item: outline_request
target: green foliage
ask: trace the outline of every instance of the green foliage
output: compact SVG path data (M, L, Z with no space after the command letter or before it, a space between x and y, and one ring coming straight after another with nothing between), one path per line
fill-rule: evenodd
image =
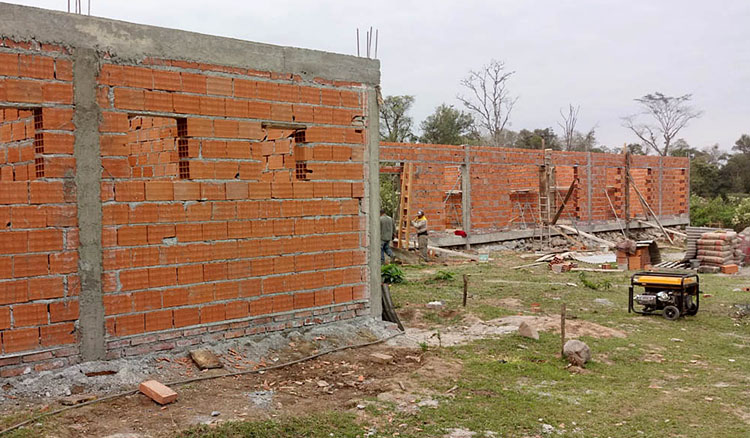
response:
M385 209L387 215L391 217L396 221L398 219L396 215L398 208L400 199L399 194L400 185L399 176L396 174L380 174L380 190L381 208Z
M387 96L380 107L380 136L382 141L393 142L401 142L412 141L416 138L412 132L413 124L413 119L408 114L415 100L414 96L404 95L402 96Z
M518 132L518 136L514 147L528 149L548 149L561 150L562 146L560 141L552 128L547 128L543 129L536 129L531 131L524 129Z
M326 437L330 436L343 437L352 437L361 436L361 427L357 422L355 416L351 414L333 413L328 413L299 418L286 418L255 422L230 422L215 426L200 425L178 434L178 438L285 438L308 437Z
M743 154L750 154L750 135L742 134L740 138L735 142L733 149L738 151Z
M427 352L429 348L429 345L425 342L423 341L418 344L422 352Z
M455 277L455 273L450 271L446 271L440 270L435 274L434 279L434 280L441 281L451 280Z
M388 284L401 283L405 282L405 276L403 270L394 264L386 264L381 267L381 271L382 281Z
M750 197L742 199L738 202L734 211L734 215L732 219L732 225L736 231L741 231L750 226Z
M705 226L728 227L732 226L738 201L731 198L726 199L720 196L712 198L704 198L696 195L692 195L690 201L691 224L694 226Z
M423 132L420 142L426 143L456 145L465 144L475 139L478 135L474 126L474 121L471 115L446 104L442 104L436 108L434 113L429 116L422 122L420 126Z
M581 282L586 288L594 290L607 290L611 289L612 285L611 281L606 279L597 282L597 281L590 280L584 271L580 271L578 277Z

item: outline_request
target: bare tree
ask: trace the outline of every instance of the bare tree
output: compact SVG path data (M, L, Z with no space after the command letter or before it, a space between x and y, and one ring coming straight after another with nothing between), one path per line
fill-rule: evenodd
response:
M563 130L563 142L566 151L570 151L573 150L573 144L576 131L575 130L580 110L580 106L576 107L569 103L568 113L566 115L561 108L560 113L563 122L558 122L558 124Z
M659 92L652 93L634 100L642 106L641 112L623 118L623 126L629 129L648 147L663 156L668 155L673 141L681 130L692 120L701 116L702 112L694 109L688 104L693 95L689 94L674 97L665 95ZM653 119L651 124L638 122L639 116L648 116Z
M518 98L511 97L507 88L507 81L515 72L506 70L504 62L493 60L479 71L470 71L468 76L460 83L469 90L469 97L460 95L456 97L468 110L472 112L479 126L488 132L492 145L500 147L501 135L507 124L511 113Z

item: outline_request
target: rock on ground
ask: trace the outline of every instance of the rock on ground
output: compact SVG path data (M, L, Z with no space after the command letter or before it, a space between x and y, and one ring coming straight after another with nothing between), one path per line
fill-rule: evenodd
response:
M539 335L537 330L526 322L524 321L519 325L518 332L521 336L537 340L539 339Z
M563 349L564 356L568 359L570 363L576 366L583 367L584 364L591 360L591 352L589 347L582 341L573 339L566 342Z

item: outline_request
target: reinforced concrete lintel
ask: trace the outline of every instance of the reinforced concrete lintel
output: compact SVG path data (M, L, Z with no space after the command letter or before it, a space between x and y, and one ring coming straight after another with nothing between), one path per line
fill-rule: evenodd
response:
M1 36L23 41L33 40L42 43L58 44L66 47L87 48L110 53L114 62L138 63L146 57L173 59L264 71L296 74L307 80L319 77L331 80L358 82L371 85L380 84L379 60L314 50L280 46L132 23L96 17L73 14L5 3L0 3Z
M526 230L513 230L471 235L466 238L458 236L430 237L430 245L440 247L461 246L467 243L474 244L480 244L522 239L526 239L534 237L534 229L528 229ZM590 233L620 231L620 226L615 222L602 223L589 225L578 224L578 228L582 231ZM670 218L660 220L664 226L670 226L689 225L689 216ZM639 229L650 228L633 219L630 224L630 229ZM551 230L550 235L555 236L559 235L559 232Z

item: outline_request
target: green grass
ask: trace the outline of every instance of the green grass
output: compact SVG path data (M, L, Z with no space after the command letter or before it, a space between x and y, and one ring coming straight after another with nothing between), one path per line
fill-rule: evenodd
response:
M389 404L376 404L374 417L391 416L393 421L378 430L377 436L426 437L443 436L448 428L464 428L477 432L492 431L503 437L542 436L542 424L552 425L564 437L699 437L732 438L750 435L750 406L747 388L750 381L747 364L750 350L750 325L736 322L728 316L733 303L750 303L750 293L732 291L750 284L750 278L701 275L702 290L714 297L702 299L697 316L670 322L659 316L643 316L627 313L628 273L587 273L587 280L597 283L608 281L613 285L609 290L593 290L583 285L577 273L552 274L545 266L516 270L507 268L529 262L515 256L494 254L495 263L451 266L454 277L435 281L435 268L422 266L404 266L407 282L390 287L394 302L398 308L419 307L422 311L422 320L436 329L459 323L469 313L485 320L518 313L519 309L505 309L495 303L502 298L516 298L520 303L520 312L531 315L530 304L540 303L542 314L558 314L562 302L575 317L627 332L627 339L582 337L595 355L584 374L571 374L559 356L560 336L542 331L539 342L511 335L448 348L430 348L429 354L444 360L460 360L463 370L449 380L429 379L422 382L425 388L442 395L455 384L458 388L449 395L435 397L441 402L437 409L423 408L416 415L401 413ZM231 423L216 429L193 429L180 437L330 436L362 436L371 424L347 415L327 414L319 422L316 417L257 423ZM467 309L461 307L463 274L470 274L470 297ZM445 308L440 312L423 309L427 301L444 300ZM611 307L594 304L595 298L606 298L615 304ZM662 363L643 361L650 355L662 355ZM271 429L276 434L262 435Z
M272 420L229 422L214 426L197 426L179 433L176 438L364 437L373 429L376 436L443 437L449 428L463 428L479 433L491 431L502 437L562 436L567 437L637 437L732 438L750 436L750 367L750 321L736 321L729 317L733 304L750 304L750 293L732 291L750 285L750 278L700 275L702 290L713 297L702 299L698 315L671 322L659 316L643 316L627 313L627 287L630 273L586 273L587 280L594 283L611 282L609 290L593 290L583 285L577 272L554 274L544 266L515 270L509 268L529 262L511 254L493 254L494 262L450 266L451 276L438 274L436 266L403 266L406 283L390 285L394 302L400 310L419 309L422 323L437 331L464 323L470 317L486 320L519 313L531 315L531 303L539 303L542 315L558 315L562 302L575 318L627 332L626 339L582 337L595 355L583 374L572 374L559 356L560 340L557 334L541 332L539 342L512 335L446 348L429 347L428 362L457 361L462 369L446 377L436 378L429 372L401 377L416 382L440 404L437 408L423 408L415 414L402 412L393 405L370 396L368 408L357 413L326 410L300 417L281 416ZM14 438L34 437L54 432L55 420L51 419L41 425L8 435ZM461 306L464 273L469 275L469 297L467 309ZM28 418L28 413L0 419L0 427ZM438 299L446 304L442 310L426 310L425 304ZM557 431L546 436L541 429L545 423ZM614 306L593 303L596 298L607 298ZM513 298L518 307L503 306Z
M201 426L183 432L178 435L179 438L278 438L317 437L354 437L361 436L366 430L356 422L353 414L329 413L328 414L296 418L286 418L279 420L256 422L228 422L215 427Z

